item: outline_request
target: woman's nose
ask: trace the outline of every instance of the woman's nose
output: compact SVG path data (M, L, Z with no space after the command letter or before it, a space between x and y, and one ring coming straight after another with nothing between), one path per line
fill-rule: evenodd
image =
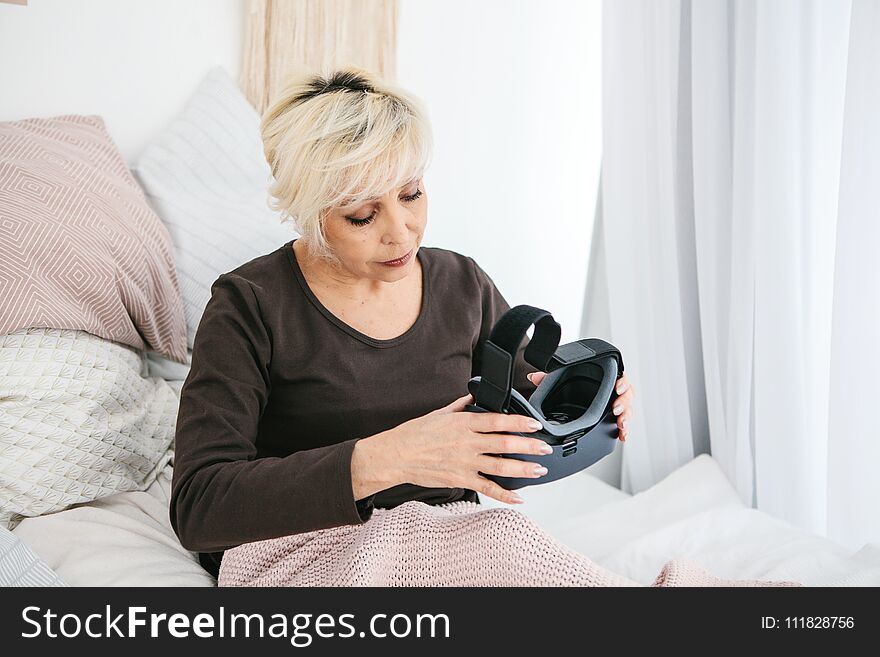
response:
M393 204L388 213L388 222L386 228L386 239L393 243L406 244L409 240L410 227L409 224L413 218L411 212L401 204Z

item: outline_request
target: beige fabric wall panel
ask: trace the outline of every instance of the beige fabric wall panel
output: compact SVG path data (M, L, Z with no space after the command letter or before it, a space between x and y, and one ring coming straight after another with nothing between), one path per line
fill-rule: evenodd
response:
M394 79L397 35L398 0L247 0L246 31L243 62L240 84L249 101L261 114L282 85L285 75L297 68L307 67L320 72L346 65L353 65L368 69L390 81Z

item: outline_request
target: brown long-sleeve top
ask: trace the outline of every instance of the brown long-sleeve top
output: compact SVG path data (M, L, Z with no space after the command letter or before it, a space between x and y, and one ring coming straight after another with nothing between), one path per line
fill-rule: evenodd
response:
M198 552L202 565L216 576L223 551L243 543L368 521L374 507L390 508L413 499L434 505L464 499L478 502L476 492L460 488L430 488L403 483L356 502L352 488L351 459L356 440L382 432L445 405L466 394L469 377L480 374L482 346L493 326L509 306L488 275L470 258L446 249L422 246L417 253L423 272L422 307L416 322L402 336L378 341L344 323L323 306L310 289L298 265L291 242L218 277L195 336L191 369L182 388L176 430L170 521L184 548ZM519 348L513 386L527 397L536 389L525 377L535 369L523 360L527 338Z

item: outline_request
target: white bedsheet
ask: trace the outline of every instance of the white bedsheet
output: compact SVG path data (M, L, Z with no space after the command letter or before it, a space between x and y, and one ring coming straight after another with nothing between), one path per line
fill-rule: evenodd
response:
M805 532L743 504L714 459L702 454L645 492L564 518L537 519L549 533L607 568L644 584L650 584L665 562L673 558L689 558L719 577L741 579L794 580L809 586L880 586L880 544L870 544L855 552L828 539Z
M216 586L216 581L199 564L196 555L184 549L171 528L168 512L173 466L169 463L156 480L146 491L121 493L56 513L24 520L12 531L39 556L70 586Z

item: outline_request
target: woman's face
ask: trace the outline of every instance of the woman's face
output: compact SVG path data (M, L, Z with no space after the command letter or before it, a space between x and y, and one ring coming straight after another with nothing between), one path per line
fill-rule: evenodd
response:
M376 199L356 206L335 208L325 217L324 230L326 239L347 275L355 278L389 282L400 280L412 272L416 264L416 254L422 240L427 220L427 198L423 178L419 178ZM408 255L408 260L401 266L390 266L382 263Z

